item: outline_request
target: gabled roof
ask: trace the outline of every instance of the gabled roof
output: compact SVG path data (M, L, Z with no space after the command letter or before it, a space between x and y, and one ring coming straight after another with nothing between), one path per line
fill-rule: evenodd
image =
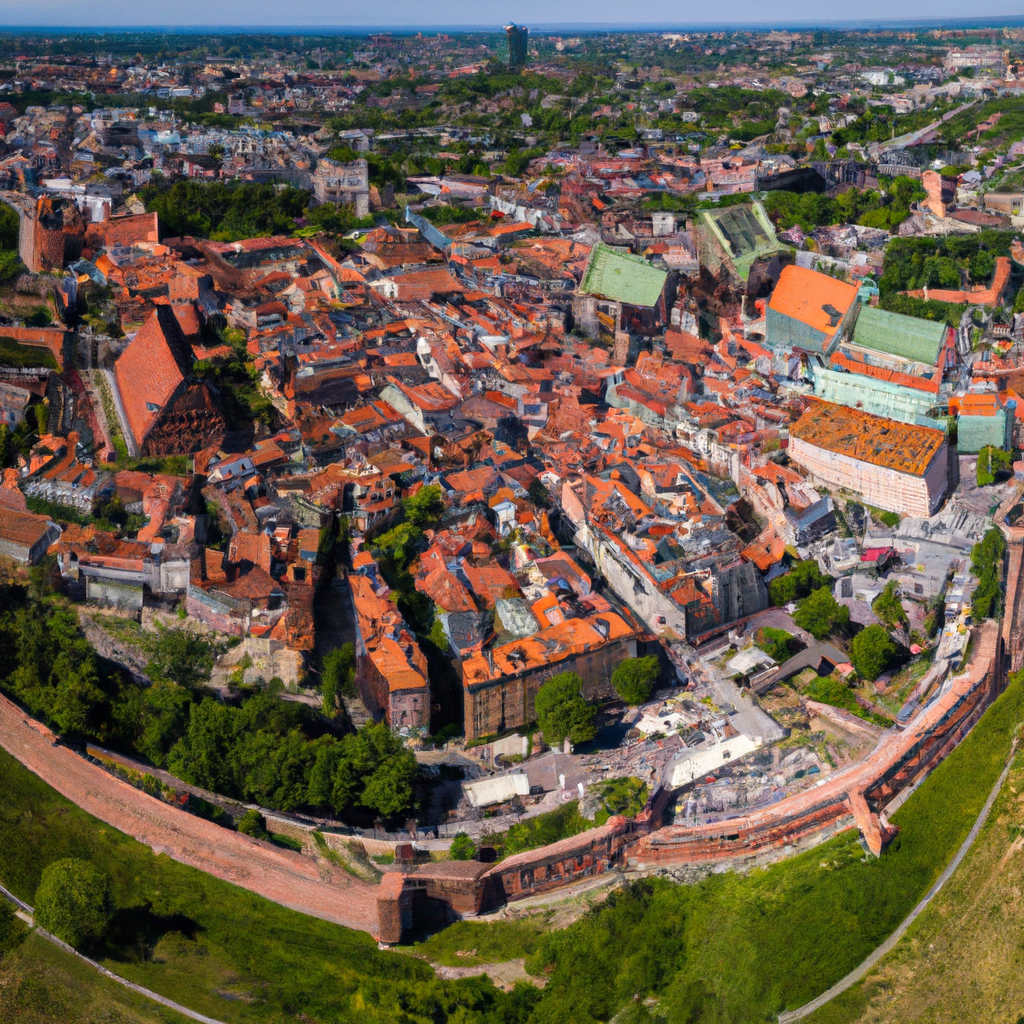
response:
M174 313L169 306L158 306L115 363L114 372L129 428L139 448L165 406L191 371L193 355Z
M794 265L783 268L769 304L769 310L797 320L813 328L829 338L834 335L844 317L857 297L859 288L815 271Z
M635 306L652 307L657 303L665 286L668 276L667 272L654 267L642 258L618 252L602 244L597 244L592 251L580 288L580 293L594 295Z
M944 322L934 322L891 312L865 305L859 312L852 339L853 343L861 347L894 355L932 366L936 365L948 331Z

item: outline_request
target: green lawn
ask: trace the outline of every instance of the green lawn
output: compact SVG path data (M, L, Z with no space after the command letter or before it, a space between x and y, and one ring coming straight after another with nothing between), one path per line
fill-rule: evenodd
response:
M91 968L37 936L31 935L11 954L0 960L0 1024L187 1024L188 1019L103 977Z

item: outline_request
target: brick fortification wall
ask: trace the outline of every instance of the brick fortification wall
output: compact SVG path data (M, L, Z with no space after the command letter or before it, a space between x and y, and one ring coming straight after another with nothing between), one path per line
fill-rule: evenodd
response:
M613 818L604 825L560 842L510 858L490 868L448 879L446 890L422 872L389 872L378 903L382 941L399 942L403 930L435 924L444 915L436 905L428 909L425 899L447 903L449 913L465 916L487 910L492 904L526 898L611 871L641 874L660 872L694 879L710 871L742 869L776 860L856 826L871 851L878 856L897 830L884 819L884 805L934 767L963 737L999 691L1001 644L997 623L985 623L975 635L975 653L967 670L905 730L886 733L870 756L824 781L820 786L748 815L707 825L659 827L671 793L658 790L647 809L635 819Z
M378 888L339 874L324 882L314 859L264 845L161 803L96 768L66 748L53 746L50 732L30 719L6 698L0 697L0 744L45 781L88 812L161 852L305 913L373 933L389 943L417 927L438 928L455 919L480 914L498 906L613 871L632 873L663 872L680 876L743 868L777 858L848 828L857 827L876 856L895 832L884 817L885 806L933 767L975 723L1000 688L1002 647L998 624L987 621L974 635L974 655L967 669L904 730L888 732L866 759L835 774L813 789L753 813L715 824L659 827L671 794L658 790L645 810L633 820L618 817L575 837L489 865L472 862L440 862L415 870L390 870Z

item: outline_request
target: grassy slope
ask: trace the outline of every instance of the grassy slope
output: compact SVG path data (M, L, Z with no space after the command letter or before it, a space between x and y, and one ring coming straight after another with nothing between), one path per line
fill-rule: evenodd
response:
M116 973L166 995L195 1010L223 1020L293 1021L303 1013L307 1021L348 1020L352 1007L367 1004L382 1011L362 1016L364 1020L393 1019L389 1012L407 994L433 982L433 973L422 963L378 950L369 936L298 914L160 855L79 810L0 749L0 881L18 896L31 903L44 865L55 859L70 856L89 858L111 875L121 928L119 940L92 954Z
M12 953L0 960L0 1024L187 1024L187 1018L144 998L101 976L92 969L34 934Z
M556 1020L559 1012L582 1020L607 1018L636 992L657 994L669 1020L710 1023L770 1021L780 1009L798 1007L844 976L890 933L937 877L969 830L1002 767L1024 703L1024 687L1016 681L955 752L927 780L894 818L903 830L886 854L877 860L864 854L855 836L848 833L809 852L748 876L719 875L685 888L651 881L610 901L575 927L548 936L527 963L528 970L553 969L537 1021Z
M859 985L807 1019L809 1024L890 1024L962 1021L968 1005L971 1024L1013 1024L1024 1011L1024 842L1020 838L1024 824L1024 757L1019 757L981 835L956 874L892 953Z

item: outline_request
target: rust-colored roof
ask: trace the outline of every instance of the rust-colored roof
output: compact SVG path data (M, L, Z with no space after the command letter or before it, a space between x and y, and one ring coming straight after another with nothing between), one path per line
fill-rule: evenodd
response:
M838 320L823 307L829 306L844 316L857 297L858 288L821 273L794 265L783 268L769 304L772 310L798 320L831 337L838 327Z
M907 424L830 403L817 402L791 428L789 436L820 448L858 460L916 476L922 476L946 441L945 433L940 430Z
M584 652L633 635L635 631L615 612L607 612L587 618L568 619L550 626L530 637L470 655L462 662L464 687L512 675L547 664L555 663Z
M129 427L139 447L190 370L193 356L171 307L159 306L116 361L114 371Z
M42 538L49 527L50 521L47 517L19 511L0 505L0 539L10 542L18 543L30 548Z

